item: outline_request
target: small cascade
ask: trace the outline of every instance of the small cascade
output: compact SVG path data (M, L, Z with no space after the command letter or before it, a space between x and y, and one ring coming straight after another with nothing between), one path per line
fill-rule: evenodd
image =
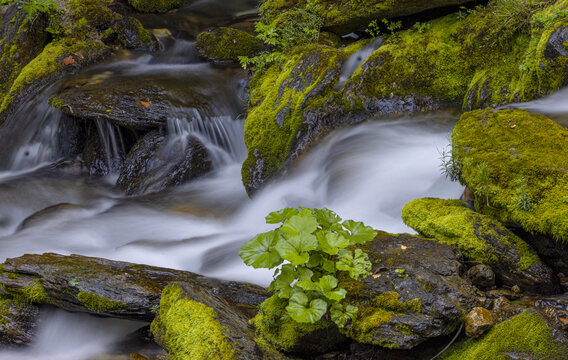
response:
M384 41L383 37L379 37L367 45L362 49L358 51L352 55L347 59L343 65L342 72L339 81L335 87L336 90L340 89L345 83L350 76L354 73L356 69L368 59L371 54L381 46Z
M121 164L126 153L124 142L120 129L117 125L112 124L110 121L102 119L96 119L95 122L96 127L100 141L105 163L110 173L114 173L120 170Z

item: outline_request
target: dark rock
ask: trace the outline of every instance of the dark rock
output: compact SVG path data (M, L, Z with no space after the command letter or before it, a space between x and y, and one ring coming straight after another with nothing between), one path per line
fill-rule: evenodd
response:
M195 136L187 135L182 138L172 139L159 131L153 131L141 138L133 147L126 158L124 165L117 182L117 186L121 188L129 195L140 195L153 192L157 192L204 175L212 169L212 162L206 148Z
M56 217L63 219L67 217L69 214L74 212L81 208L80 206L68 203L62 203L53 205L39 211L31 215L24 219L19 227L19 230L24 230L24 229L40 225Z
M39 310L37 306L8 299L0 299L0 345L25 345L30 343L34 337L39 317Z
M468 279L475 285L483 289L493 288L495 285L495 274L492 269L488 266L484 264L478 264L468 270L467 275Z
M266 299L268 295L263 288L250 284L213 279L189 272L81 256L77 255L65 256L54 254L42 255L27 255L17 258L7 259L0 274L0 284L12 293L17 293L33 302L48 303L68 311L90 313L105 316L128 319L150 321L154 318L153 310L159 303L161 292L169 283L180 282L186 287L206 297L207 292L242 312L254 312L257 305Z
M375 344L397 349L410 349L429 339L449 334L456 330L463 318L473 307L479 294L471 284L460 277L463 266L458 256L450 246L405 234L395 235L380 232L373 242L363 245L373 264L372 275L361 282L347 283L348 301L358 306L360 312L356 321L345 329L347 335L360 342Z
M121 44L124 48L145 51L153 51L159 48L158 42L154 36L144 28L138 19L131 17L124 17L113 24L112 31L105 41L113 40Z
M495 272L498 282L512 287L517 285L526 292L552 294L561 292L559 280L552 270L543 262L539 258L535 251L525 242L492 217L475 212L467 208L466 204L458 200L447 200L432 198L415 199L403 207L402 216L405 223L413 228L423 235L454 246L461 250L467 259L490 265Z
M561 241L557 241L550 237L541 233L535 232L532 233L518 227L513 227L511 230L535 249L543 261L555 271L560 272L568 273L568 242Z
M111 174L116 174L121 171L126 155L126 145L120 129L104 120L98 120L97 127L91 126L89 130L88 140L83 151L83 159L91 176L105 176Z
M493 317L490 311L484 308L478 307L474 307L468 314L465 319L465 329L467 336L477 338L484 334L493 326L494 322Z

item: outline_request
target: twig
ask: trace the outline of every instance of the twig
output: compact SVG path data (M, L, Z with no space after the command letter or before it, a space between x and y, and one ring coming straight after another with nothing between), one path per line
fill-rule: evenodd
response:
M446 345L444 349L443 349L436 355L432 358L429 360L434 360L444 353L456 340L461 332L461 331L463 328L463 322L462 322L459 329L458 330L454 337L450 342L450 343Z

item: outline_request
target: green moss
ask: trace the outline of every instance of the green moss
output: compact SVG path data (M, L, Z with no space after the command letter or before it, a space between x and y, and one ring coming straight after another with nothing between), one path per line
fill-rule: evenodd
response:
M221 325L216 319L217 315L215 311L205 305L187 298L182 298L182 289L177 285L170 285L163 290L160 303L159 316L152 324L151 329L154 335L164 343L172 360L184 360L188 359L203 360L225 360L237 358L238 353L232 346Z
M138 11L143 12L165 12L171 9L180 5L184 0L128 0L129 4L133 7Z
M481 196L476 196L476 207L479 211L492 216L504 223L513 223L521 226L529 232L539 232L563 241L568 241L568 204L565 200L568 189L568 160L565 155L568 150L568 131L543 115L532 114L523 110L500 110L487 109L467 113L463 115L453 131L452 138L454 156L461 165L460 181ZM482 182L484 168L489 169L490 176Z
M211 60L230 60L237 61L239 56L247 56L251 57L261 52L264 48L262 41L251 35L242 31L236 29L224 27L220 27L210 31L199 34L197 40L195 47L201 56Z
M87 291L82 291L77 294L77 299L86 307L91 310L97 312L105 312L110 311L119 310L123 308L123 304L119 302L113 301L105 297L98 296L94 293L86 292Z
M258 313L250 322L255 326L257 336L255 340L257 343L267 349L275 349L279 351L287 351L295 347L303 337L319 329L329 327L332 323L321 321L315 324L303 323L298 323L294 321L289 317L283 318L286 313L285 308L288 302L275 295L264 301L260 306Z
M431 198L415 199L403 207L402 216L404 222L424 236L432 238L458 248L470 259L490 265L505 264L511 273L517 273L528 268L539 260L537 256L524 241L512 233L504 226L492 218L475 212L467 208L461 200L446 200ZM504 248L515 250L511 253L503 250Z
M458 345L442 356L443 360L508 360L514 358L522 358L556 360L565 359L568 352L568 347L566 343L555 340L555 330L542 318L534 313L525 312L495 326L486 336L478 340L470 339Z
M387 347L392 347L393 345L376 336L375 331L378 328L391 322L393 317L397 315L403 315L411 313L421 313L422 305L419 299L414 299L404 302L399 301L400 295L395 292L389 291L376 296L371 303L364 306L358 305L359 309L359 313L357 318L350 327L342 330L351 338L363 343L371 343ZM412 333L409 328L400 329L403 334Z
M49 302L49 298L46 293L44 288L39 279L37 279L28 286L16 291L16 290L4 288L8 294L10 294L15 300L23 303L36 304L41 304Z
M114 20L119 19L121 16L112 12L108 7L108 2L105 0L71 0L68 4L69 8L71 11L74 22L73 26L75 27L74 32L77 36L79 31L88 30L88 29L78 29L77 26L78 22L86 23L88 28L93 29L108 28Z

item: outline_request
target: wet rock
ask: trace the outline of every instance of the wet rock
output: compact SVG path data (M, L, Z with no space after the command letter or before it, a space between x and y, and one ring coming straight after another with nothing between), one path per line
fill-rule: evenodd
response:
M523 110L498 110L489 109L464 113L457 124L452 135L455 159L462 164L460 180L481 196L476 196L476 209L516 228L523 228L526 232L538 235L522 237L535 246L535 250L543 254L543 259L558 271L568 270L565 263L566 243L568 239L568 202L563 201L568 187L568 161L564 155L568 150L566 139L568 131L543 115L532 114ZM480 180L485 173L485 181Z
M405 223L424 235L454 246L461 250L468 259L490 265L495 272L498 282L510 286L518 285L526 292L553 294L560 292L559 280L551 269L541 261L536 253L530 246L500 223L489 216L477 213L467 208L466 204L458 200L446 200L431 198L415 199L404 206L402 213L402 217Z
M126 147L123 141L122 133L119 127L108 124L103 120L98 123L101 130L100 132L93 126L91 126L86 144L82 156L90 175L95 176L105 176L111 174L115 174L119 173L123 166L124 160L126 156ZM101 139L101 132L106 139Z
M117 181L117 186L122 189L129 195L140 195L163 190L170 187L184 183L208 173L212 168L212 162L206 148L195 136L187 135L175 139L169 138L160 131L154 131L147 134L134 145L125 160L123 168Z
M497 298L504 297L508 299L509 300L516 300L520 298L521 298L521 294L518 292L513 291L509 289L499 288L501 289L498 289L490 290L485 293L487 297L492 298Z
M160 13L165 12L169 10L182 4L184 0L128 0L128 2L132 7L138 11L143 12L153 12Z
M524 312L495 326L483 337L479 339L469 339L458 344L444 354L443 360L518 359L545 359L558 360L565 359L568 352L568 341L565 334L552 326L540 315L535 310Z
M359 307L359 316L353 324L344 329L347 335L360 342L374 344L397 349L410 349L429 339L452 333L456 330L462 319L472 308L479 294L471 284L460 277L463 265L456 254L450 246L406 234L396 235L380 232L375 240L364 246L373 264L372 275L361 282L346 283L349 302Z
M215 358L224 359L285 359L285 357L272 350L265 349L257 345L254 340L254 331L249 325L247 315L236 310L212 292L203 291L194 287L189 287L184 284L173 284L164 289L161 299L159 312L152 324L152 331L157 343L164 347L174 359L191 359L202 360Z
M558 241L549 236L539 233L532 233L521 228L517 227L512 227L511 230L530 245L538 253L542 260L554 270L558 272L568 273L568 242Z
M261 52L264 48L263 42L254 36L242 31L233 28L221 27L199 34L195 46L197 51L200 56L210 61L238 61L239 56L244 56L251 57L256 55Z
M144 28L138 19L131 17L124 17L113 24L111 31L107 32L104 40L107 42L117 42L127 49L146 51L153 51L158 49L159 47L158 43L154 35Z
M491 288L495 286L495 274L492 269L488 266L484 264L478 264L468 270L467 275L468 279L475 285L482 289L486 289Z
M39 316L39 310L37 306L13 300L0 298L0 345L27 345L33 340L37 327Z
M24 230L28 228L41 225L50 220L57 218L63 219L67 217L71 214L80 210L83 207L69 203L62 203L53 205L39 211L31 215L24 219L19 227L19 230Z
M467 336L477 338L484 334L493 326L494 322L492 315L490 311L484 308L478 307L474 307L468 314L465 319L465 329Z
M154 318L154 310L159 303L161 292L169 283L180 282L187 287L204 294L210 293L219 298L230 306L245 312L254 312L256 306L268 297L264 289L258 286L243 283L213 279L189 272L81 256L77 255L65 256L53 254L27 255L17 258L7 259L0 274L0 284L12 293L16 293L34 303L47 303L65 310L76 312L83 312L105 316L128 319L150 321Z

